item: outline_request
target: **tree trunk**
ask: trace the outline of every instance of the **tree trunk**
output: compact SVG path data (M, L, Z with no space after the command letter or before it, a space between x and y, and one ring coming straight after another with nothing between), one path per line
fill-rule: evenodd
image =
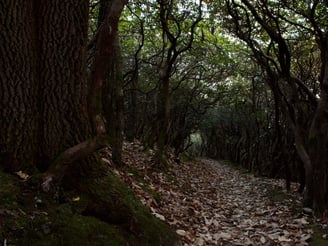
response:
M317 215L326 216L328 215L328 157L327 151L328 137L328 50L321 52L325 52L321 74L321 88L320 99L311 127L309 137L309 153L313 167L313 187L316 187L313 191L313 207ZM327 41L328 44L328 38Z
M156 160L157 164L161 165L165 164L166 160L165 161L164 153L166 149L168 134L169 125L170 109L169 85L169 81L170 73L169 64L165 63L163 67L160 72L160 93L158 103L158 119L157 134L158 138L157 143Z
M42 1L38 12L39 24L39 56L40 60L38 65L39 69L39 80L41 85L40 104L41 120L40 125L41 129L39 133L41 141L40 148L42 169L47 169L47 163L49 164L54 158L67 149L85 140L91 136L91 131L87 109L87 94L88 92L86 76L86 54L88 19L88 1L71 0L67 1L56 0L54 1Z
M122 85L123 85L122 65L122 61L120 49L119 38L116 34L115 39L113 46L113 53L112 58L109 62L109 66L108 77L104 90L103 101L104 111L107 123L109 142L112 147L112 158L114 162L118 165L122 165L122 148L123 144L124 116L124 101Z
M5 0L1 5L0 14L2 30L0 36L0 65L1 69L0 76L2 83L0 102L1 106L1 155L11 161L6 161L15 169L22 168L36 164L41 170L45 170L53 159L67 148L84 140L90 133L86 104L87 87L85 69L85 50L87 38L88 12L88 1L73 0L67 1L27 1Z
M139 136L139 118L138 111L139 113L138 100L138 90L137 92L139 85L139 54L141 51L144 45L144 39L145 39L143 22L141 20L140 22L140 33L142 37L141 42L139 46L134 55L134 67L132 75L130 89L131 89L129 94L128 92L128 112L127 117L126 136L128 141L132 141Z
M129 109L128 120L127 122L128 126L126 127L127 139L130 141L132 141L137 137L139 124L138 109L138 97L137 92L139 81L139 72L137 66L136 69L135 73L136 73L131 82L131 89L129 101Z
M35 99L38 95L39 86L36 80L37 74L37 56L34 51L37 46L35 33L33 23L34 19L33 12L33 1L6 0L0 4L0 24L1 28L0 37L0 69L0 111L1 115L0 126L0 165L10 169L18 169L32 166L35 160L38 146L37 138L38 120L37 102Z

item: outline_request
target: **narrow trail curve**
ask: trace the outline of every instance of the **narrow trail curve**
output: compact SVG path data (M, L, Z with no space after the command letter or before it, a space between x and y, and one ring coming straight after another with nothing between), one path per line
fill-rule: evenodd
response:
M256 177L252 175L243 173L228 166L209 159L200 159L196 161L173 165L169 172L175 179L174 183L159 175L153 185L153 189L161 195L161 204L149 205L154 214L174 227L182 239L184 245L272 245L308 245L313 231L305 228L310 219L300 213L301 202L294 185L290 193L284 192L284 182L280 180L275 180Z

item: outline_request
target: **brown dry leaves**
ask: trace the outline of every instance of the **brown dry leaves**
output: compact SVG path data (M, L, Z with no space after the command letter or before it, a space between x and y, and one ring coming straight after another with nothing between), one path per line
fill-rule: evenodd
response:
M191 162L177 164L172 161L170 169L164 173L152 171L152 153L145 154L139 144L125 144L124 153L126 165L138 170L139 176L131 172L119 170L114 171L134 190L141 201L157 217L170 225L182 239L182 245L307 245L313 231L304 228L311 220L304 215L291 210L300 211L301 200L293 190L290 195L283 191L283 181L259 178L246 174L242 174L238 171L212 160L199 160ZM277 189L284 195L284 199L277 200L269 195ZM161 200L157 200L154 194L158 194Z

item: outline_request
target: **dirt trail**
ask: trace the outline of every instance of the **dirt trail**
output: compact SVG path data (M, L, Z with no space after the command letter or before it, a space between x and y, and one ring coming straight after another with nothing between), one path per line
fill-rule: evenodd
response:
M300 198L295 191L296 187L289 194L283 190L284 182L280 180L274 180L255 177L212 160L201 159L197 161L174 165L170 172L175 179L173 183L160 175L153 187L161 195L161 202L156 206L150 206L155 215L164 220L176 228L177 232L183 239L183 245L307 245L313 231L305 228L310 219L299 212L301 203Z

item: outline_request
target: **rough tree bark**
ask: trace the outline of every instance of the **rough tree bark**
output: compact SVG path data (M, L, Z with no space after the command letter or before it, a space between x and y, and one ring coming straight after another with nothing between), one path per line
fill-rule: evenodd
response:
M17 169L30 167L34 165L39 144L37 135L38 131L38 104L37 100L39 92L39 85L36 78L38 74L37 63L38 56L35 51L38 45L36 41L35 28L32 24L34 20L33 10L34 6L32 1L9 0L1 1L0 8L0 24L1 28L0 37L0 114L0 165L9 169Z
M65 2L57 0L52 2L30 1L3 1L0 8L2 29L1 36L0 60L2 69L0 73L2 87L1 91L4 95L0 99L2 113L1 128L1 144L7 157L20 168L30 165L37 165L41 170L45 170L48 166L60 153L82 141L90 134L86 104L87 90L85 68L85 48L87 37L88 13L88 1L71 0Z
M39 61L38 61L40 88L40 100L39 109L41 113L40 122L41 153L42 153L40 166L42 170L47 169L49 164L54 160L54 158L67 149L87 139L91 136L91 131L87 109L87 96L88 90L86 76L86 54L88 19L88 1L81 1L77 0L63 1L58 0L54 1L44 1L40 4L36 18L38 18L37 27L39 31Z
M0 7L1 34L0 61L1 94L0 103L1 107L0 154L1 166L8 164L10 168L17 169L36 166L42 171L47 171L43 185L44 190L48 190L53 180L60 181L65 174L66 168L72 165L75 161L83 159L105 145L105 128L100 105L103 82L105 75L108 58L112 55L113 39L117 31L118 20L125 2L118 0L113 2L98 36L95 59L91 77L91 87L88 87L86 72L86 56L89 0L50 1L17 1L7 0L1 2ZM90 88L90 101L89 116L87 106L87 97Z
M125 4L125 0L114 0L111 5L108 6L107 15L98 31L93 65L91 71L90 85L89 102L89 115L91 119L91 123L95 136L68 149L60 154L52 164L47 173L42 184L43 190L48 191L51 187L53 181L60 181L66 168L74 161L84 158L106 145L106 132L105 121L103 115L102 92L106 78L106 74L108 70L108 62L113 56L113 50L116 34L117 36L119 18Z

